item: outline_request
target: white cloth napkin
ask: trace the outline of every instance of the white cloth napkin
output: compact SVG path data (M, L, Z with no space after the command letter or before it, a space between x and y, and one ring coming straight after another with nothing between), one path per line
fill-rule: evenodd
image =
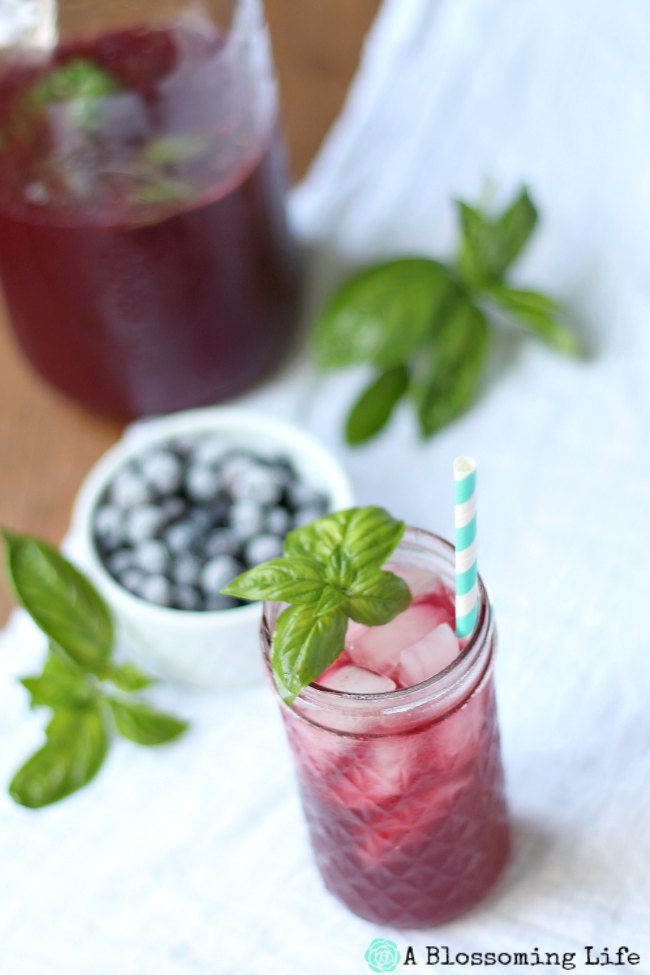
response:
M533 341L500 342L478 408L427 444L419 443L408 413L399 414L387 435L362 451L347 451L340 442L340 421L359 381L357 372L315 383L304 365L244 401L305 423L347 462L361 503L380 502L412 522L452 535L451 460L458 453L474 454L480 463L480 568L493 593L500 635L497 682L516 849L499 890L469 916L437 931L397 933L359 921L324 891L312 862L283 732L271 694L265 686L208 695L165 688L161 701L192 718L193 731L177 745L156 752L118 742L97 782L77 796L38 814L22 810L0 793L0 967L13 975L143 975L352 975L369 971L362 956L372 937L393 937L403 954L410 943L424 968L423 945L449 945L452 951L576 951L581 972L584 945L628 946L642 956L636 972L650 972L650 644L646 619L650 484L650 301L648 228L650 224L650 60L647 55L650 10L643 0L387 0L367 41L363 63L344 112L291 206L296 225L316 255L315 296L342 268L382 255L417 252L448 254L454 238L453 197L478 198L490 180L496 202L503 202L525 179L544 216L541 228L516 273L520 282L547 288L571 303L595 351L587 364L564 360ZM38 742L42 717L26 713L24 694L12 677L30 670L42 647L23 617L15 616L0 645L0 782Z

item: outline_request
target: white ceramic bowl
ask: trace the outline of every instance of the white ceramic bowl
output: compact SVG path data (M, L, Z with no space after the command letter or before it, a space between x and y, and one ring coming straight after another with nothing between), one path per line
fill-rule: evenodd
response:
M73 513L73 531L79 542L79 559L115 614L120 642L131 649L142 662L158 675L201 686L222 687L248 683L263 676L258 632L261 614L261 604L251 604L219 611L196 612L166 608L147 602L133 595L116 582L102 564L93 541L92 529L94 509L117 470L152 446L179 435L219 433L227 447L244 447L263 454L277 452L290 457L302 481L329 496L332 511L351 506L354 500L350 483L340 464L311 436L296 426L245 409L216 407L180 413L149 421L108 451L90 471L78 494Z

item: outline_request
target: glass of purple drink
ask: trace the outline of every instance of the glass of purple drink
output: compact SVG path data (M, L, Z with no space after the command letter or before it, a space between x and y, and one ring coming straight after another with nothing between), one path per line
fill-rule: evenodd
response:
M316 860L327 888L357 914L369 920L398 927L414 927L445 923L467 911L485 895L502 871L508 854L509 836L493 677L496 631L484 584L479 580L478 621L473 635L460 646L454 635L454 550L447 542L422 530L408 528L388 567L407 581L414 599L409 607L385 626L368 628L353 622L348 625L344 653L288 706L281 702L282 713L296 765L302 799ZM262 627L262 645L268 668L272 631L283 605L267 602Z
M54 0L29 8L42 11L42 18L0 51L0 276L17 339L34 367L55 386L94 409L121 417L163 412L224 400L256 382L285 358L295 337L300 264L285 216L285 174L275 83L260 0L215 0L203 3L169 0L156 4Z

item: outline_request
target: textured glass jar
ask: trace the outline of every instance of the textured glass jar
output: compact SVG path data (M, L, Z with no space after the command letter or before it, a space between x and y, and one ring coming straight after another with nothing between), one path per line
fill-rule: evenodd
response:
M299 261L286 221L284 151L279 129L276 88L261 0L104 0L21 0L22 8L9 4L0 28L0 278L18 342L37 371L61 390L98 411L125 417L216 403L250 386L280 363L293 344L297 319Z
M441 924L465 912L483 897L499 875L507 858L509 835L494 688L493 665L496 637L492 612L483 583L479 579L479 612L477 628L456 660L437 676L412 687L374 695L347 694L311 684L289 708L281 702L282 714L295 760L302 799L316 860L326 886L354 912L371 921L403 928ZM454 586L453 548L439 537L410 528L390 562L417 566L435 571L445 584ZM269 602L262 622L262 645L268 671L271 634L281 606Z

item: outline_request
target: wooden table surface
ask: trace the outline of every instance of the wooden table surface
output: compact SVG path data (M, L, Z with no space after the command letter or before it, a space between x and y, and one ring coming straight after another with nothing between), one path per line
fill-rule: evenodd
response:
M15 529L29 531L59 542L68 525L71 503L82 478L90 466L120 435L121 425L92 415L56 394L31 372L16 348L0 296L0 523ZM265 0L280 85L284 122L288 140L292 174L295 180L304 173L341 106L358 62L363 39L379 5L379 0L330 0L301 4L293 0ZM4 577L0 577L0 624L4 621L11 603Z

